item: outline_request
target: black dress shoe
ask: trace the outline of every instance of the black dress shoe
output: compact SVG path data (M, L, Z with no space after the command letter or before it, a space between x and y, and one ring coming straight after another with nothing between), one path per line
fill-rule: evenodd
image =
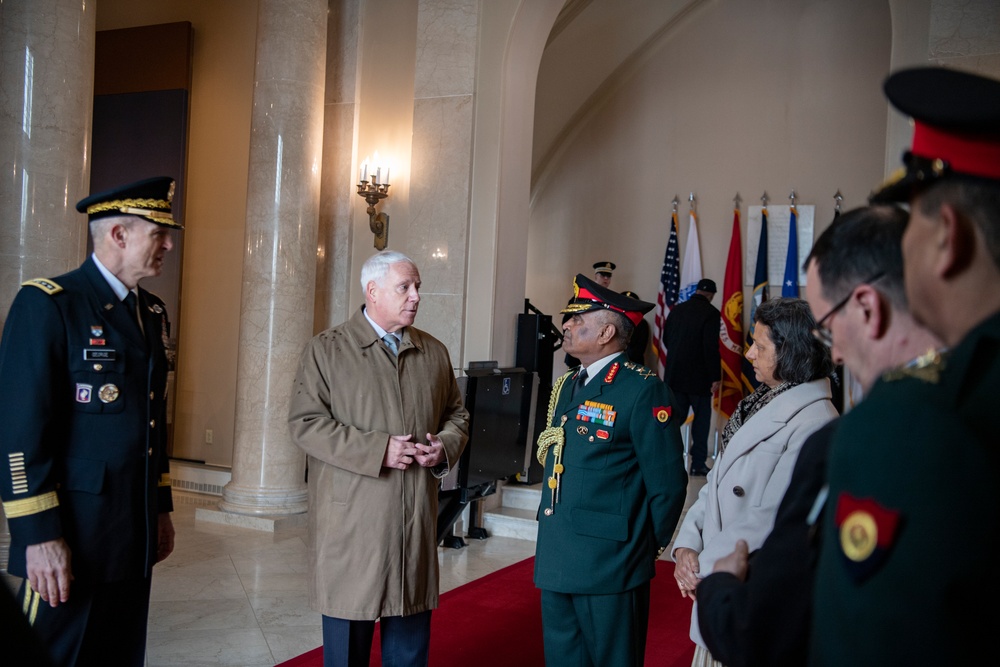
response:
M699 476L699 477L708 475L709 469L705 467L699 467L697 468L692 468L690 471L690 476Z

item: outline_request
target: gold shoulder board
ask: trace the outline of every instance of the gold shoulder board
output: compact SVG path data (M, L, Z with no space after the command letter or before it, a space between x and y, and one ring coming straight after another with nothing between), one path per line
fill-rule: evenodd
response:
M22 283L22 286L33 286L41 290L50 295L60 292L63 288L53 281L48 279L40 278L35 278Z

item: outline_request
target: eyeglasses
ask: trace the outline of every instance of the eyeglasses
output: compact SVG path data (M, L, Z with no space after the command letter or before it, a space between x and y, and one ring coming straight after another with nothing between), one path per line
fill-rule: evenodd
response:
M817 321L816 327L812 329L813 336L828 348L832 347L833 341L832 331L824 325L834 314L846 306L856 290L860 286L873 283L885 276L884 271L880 271L867 280L861 282L852 287L845 297L831 308L829 312Z

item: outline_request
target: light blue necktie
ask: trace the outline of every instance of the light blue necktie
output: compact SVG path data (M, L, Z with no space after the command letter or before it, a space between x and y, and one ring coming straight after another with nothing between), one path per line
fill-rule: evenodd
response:
M397 342L396 337L388 333L382 337L382 340L385 344L392 352L394 355L398 355L398 346Z

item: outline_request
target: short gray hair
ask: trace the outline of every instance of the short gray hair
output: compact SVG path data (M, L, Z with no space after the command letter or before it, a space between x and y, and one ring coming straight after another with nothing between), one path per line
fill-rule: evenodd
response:
M115 224L121 224L130 228L136 217L128 215L116 215L97 218L89 221L89 226L92 240L96 242L108 235Z
M416 266L415 262L407 256L399 252L391 251L381 251L370 257L362 266L360 280L363 292L367 290L368 283L373 281L380 285L382 279L386 276L391 265L399 263L407 263Z

